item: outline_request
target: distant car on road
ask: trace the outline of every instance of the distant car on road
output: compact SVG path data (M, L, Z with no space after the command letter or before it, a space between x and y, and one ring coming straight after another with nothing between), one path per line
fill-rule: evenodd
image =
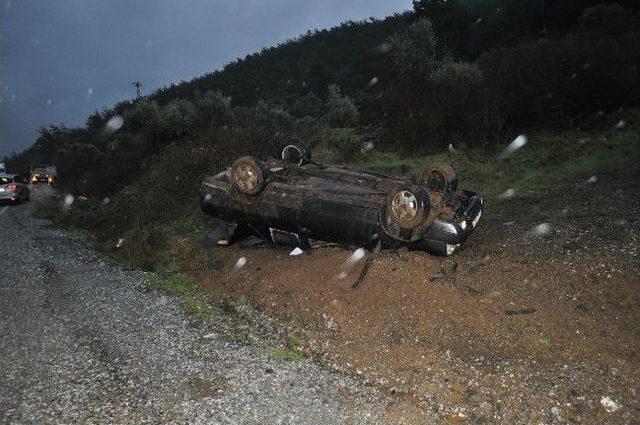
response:
M50 185L54 185L57 175L57 171L55 166L40 165L42 166L36 166L32 168L30 181L32 185L33 184L45 183Z
M312 162L305 150L294 144L286 145L277 158L262 161L252 157L242 157L235 161L231 168L215 176L205 178L201 185L200 202L204 212L264 238L277 242L279 232L295 233L301 240L312 239L370 247L379 243L387 247L405 246L438 255L451 255L462 245L475 229L482 214L483 202L480 196L473 192L457 189L458 177L452 166L446 163L433 163L425 169L420 181L416 183L407 178L390 176L343 167L323 165ZM224 245L230 241L217 241Z
M20 204L30 200L30 192L28 186L22 182L20 180L17 175L4 174L0 174L0 202L15 204Z

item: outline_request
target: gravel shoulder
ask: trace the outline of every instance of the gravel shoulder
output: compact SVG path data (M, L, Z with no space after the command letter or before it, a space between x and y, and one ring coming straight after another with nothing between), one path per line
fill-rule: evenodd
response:
M216 335L215 330L193 327L183 318L177 301L164 295L147 291L142 274L123 270L100 260L79 241L31 216L37 202L48 194L39 190L30 204L5 208L0 205L0 239L3 252L0 259L0 423L274 423L316 424L359 423L435 423L424 411L415 411L369 387L364 387L351 378L325 370L310 362L298 363L274 359L252 345L238 345Z

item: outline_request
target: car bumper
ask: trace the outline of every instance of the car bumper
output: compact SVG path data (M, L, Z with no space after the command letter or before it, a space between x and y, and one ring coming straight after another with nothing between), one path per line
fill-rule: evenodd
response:
M481 197L476 194L468 192L469 200L467 207L455 220L447 221L438 219L424 232L422 240L414 244L412 248L426 251L436 255L447 256L454 254L458 250L474 231L478 225L483 213L483 201Z
M18 193L14 192L8 192L10 193L4 192L0 192L0 202L5 203L10 202L14 202L16 201L18 197Z

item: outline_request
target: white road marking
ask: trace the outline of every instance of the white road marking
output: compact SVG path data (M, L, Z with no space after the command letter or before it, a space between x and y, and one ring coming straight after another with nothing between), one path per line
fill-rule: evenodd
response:
M4 213L8 208L8 206L6 206L0 210L0 215Z

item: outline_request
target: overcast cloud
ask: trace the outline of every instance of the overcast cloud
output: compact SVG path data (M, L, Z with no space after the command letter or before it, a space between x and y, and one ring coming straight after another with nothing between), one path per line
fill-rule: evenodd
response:
M0 156L27 148L35 139L37 129L52 123L70 126L81 125L90 113L112 105L119 100L133 97L136 91L131 82L140 79L144 95L160 87L192 78L214 70L237 58L304 33L310 29L331 27L345 21L387 16L411 8L411 0L234 0L4 0L1 6L0 119Z

